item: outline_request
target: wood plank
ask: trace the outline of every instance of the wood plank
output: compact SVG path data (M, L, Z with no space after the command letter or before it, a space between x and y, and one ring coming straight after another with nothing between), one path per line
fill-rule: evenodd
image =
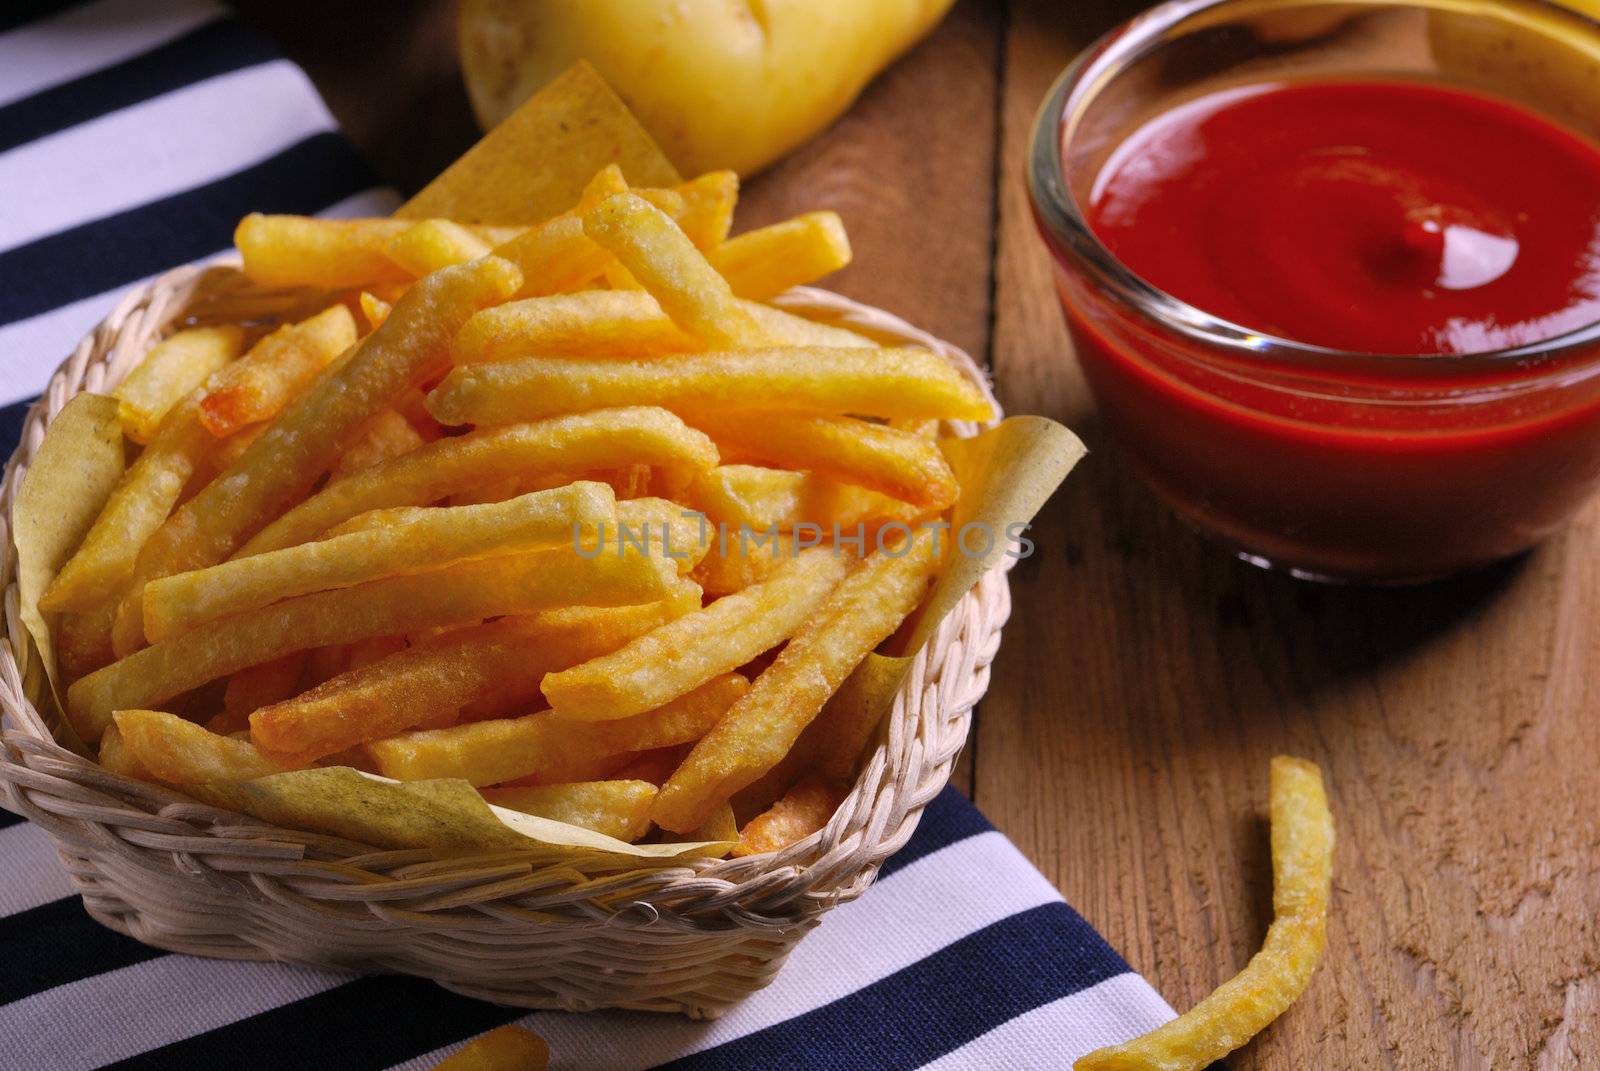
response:
M1013 574L1017 606L979 728L975 792L987 813L1175 1006L1187 1007L1246 962L1270 919L1269 865L1264 818L1267 758L1283 750L1317 759L1327 772L1341 835L1328 955L1305 998L1230 1064L1234 1067L1575 1068L1596 1060L1600 1001L1600 834L1591 811L1600 791L1600 743L1588 723L1597 697L1585 671L1600 649L1592 612L1600 587L1592 554L1600 513L1592 509L1567 533L1522 562L1422 590L1318 589L1236 563L1176 523L1133 478L1098 428L1054 306L1047 260L1033 233L1019 171L1033 111L1053 77L1098 26L1095 10L1015 0L1006 39L994 364L1004 403L1076 422L1092 449L1034 531L1041 551Z

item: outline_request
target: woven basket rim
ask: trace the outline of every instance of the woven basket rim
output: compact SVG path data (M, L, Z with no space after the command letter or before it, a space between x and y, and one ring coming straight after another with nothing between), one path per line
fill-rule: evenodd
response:
M126 828L177 821L191 825L200 850L210 837L234 851L244 843L263 860L289 858L304 864L357 862L383 871L429 862L456 875L497 865L508 853L454 854L385 849L290 828L206 806L176 792L113 774L57 742L48 719L31 699L43 681L39 654L21 622L12 516L20 480L50 421L72 395L112 386L178 316L205 271L235 269L237 260L224 259L174 269L128 294L57 369L44 393L26 415L20 444L6 464L0 490L0 584L4 597L0 673L0 802L36 821L60 844L103 834L96 826ZM843 805L824 829L777 853L734 859L692 861L648 868L652 892L630 898L657 922L692 902L683 915L699 927L722 924L778 931L811 923L825 908L863 892L884 859L906 843L923 808L944 785L967 732L971 708L987 685L988 671L1009 606L1004 559L967 593L916 657L889 715L888 738L868 757ZM818 288L797 287L773 300L780 308L891 340L920 344L947 358L994 402L987 378L968 354L891 314ZM977 425L947 421L948 430L963 437L977 433ZM948 710L946 734L933 724Z

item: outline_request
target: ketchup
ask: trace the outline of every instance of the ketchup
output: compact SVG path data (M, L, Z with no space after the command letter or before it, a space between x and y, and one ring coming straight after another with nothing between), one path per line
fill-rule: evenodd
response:
M1507 102L1439 84L1374 81L1318 81L1236 87L1184 103L1138 128L1104 161L1084 210L1090 228L1113 255L1147 282L1194 307L1260 334L1339 351L1320 355L1264 340L1256 351L1224 347L1117 297L1095 281L1096 270L1045 229L1064 270L1058 278L1077 353L1106 422L1146 479L1183 515L1250 558L1315 576L1407 582L1477 566L1523 550L1561 525L1600 484L1600 349L1568 346L1510 360L1473 354L1545 341L1600 321L1600 149L1575 133Z
M1336 82L1242 87L1200 98L1159 116L1123 143L1102 168L1092 195L1089 224L1113 254L1155 286L1218 317L1273 335L1342 350L1402 354L1482 352L1542 341L1600 320L1600 151L1577 135L1508 103L1440 85L1420 83Z

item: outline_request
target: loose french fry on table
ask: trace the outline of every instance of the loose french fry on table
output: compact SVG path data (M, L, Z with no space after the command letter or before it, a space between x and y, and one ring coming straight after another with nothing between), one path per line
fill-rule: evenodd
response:
M508 1025L489 1031L467 1043L461 1050L435 1065L432 1071L546 1071L549 1060L548 1044L538 1035L520 1026Z
M421 280L406 292L385 324L361 341L353 352L299 398L231 466L175 511L139 551L129 595L122 601L112 633L118 655L133 653L143 644L142 587L151 580L219 562L310 489L360 433L366 423L416 381L445 362L449 342L473 311L509 298L521 281L515 267L491 257L441 270Z
M734 294L742 298L765 300L797 285L808 284L847 265L851 258L851 250L842 222L836 213L824 211L809 213L745 233L721 243L707 253L708 261L727 281Z
M735 672L719 676L655 710L612 721L579 723L544 712L513 718L479 721L446 728L401 734L365 744L380 773L403 781L456 776L480 787L530 778L546 784L579 779L568 773L576 766L618 756L628 756L619 766L631 760L631 753L682 744L702 738L748 690L748 681Z
M150 442L167 411L205 382L207 378L238 356L242 347L243 330L232 324L183 329L157 343L112 393L118 401L124 432L132 442L144 445Z
M1320 769L1307 760L1277 755L1270 766L1270 822L1274 917L1261 948L1244 969L1183 1015L1136 1039L1093 1051L1074 1062L1074 1071L1200 1071L1243 1045L1281 1015L1304 992L1326 945L1326 920L1331 892L1335 830Z
M778 569L770 579L718 600L703 609L680 617L610 653L544 678L540 689L556 714L566 719L603 720L622 718L653 709L750 660L790 638L824 600L849 570L849 560L828 547L812 548Z
M68 712L81 737L97 741L113 710L155 705L226 674L300 650L475 621L496 615L526 613L567 605L628 605L657 601L670 595L679 582L673 562L627 548L580 559L569 546L459 562L430 571L386 577L346 588L304 595L220 619L211 626L150 645L73 683L68 691Z
M627 842L639 840L650 828L649 810L658 790L657 785L643 780L610 779L606 780L534 786L482 789L482 796L492 804L594 830Z
M711 344L736 347L760 344L766 336L758 324L742 307L728 285L672 219L643 198L631 193L618 193L607 198L583 216L584 232L598 245L609 251L658 302L665 313L685 331Z
M758 677L751 688L698 744L660 792L651 815L661 827L680 833L697 827L716 808L777 764L836 689L869 652L895 631L921 600L939 561L931 534L924 531L894 551L878 551L859 564L806 619L769 668Z
M709 468L717 463L717 450L710 439L664 409L647 407L602 410L481 431L428 444L411 453L334 481L278 518L250 539L239 552L241 556L277 549L314 539L330 528L368 510L401 506L421 506L496 478L603 468L635 463Z
M458 713L466 705L487 700L529 702L536 698L543 675L613 649L698 605L691 591L688 596L635 606L611 608L575 608L504 618L485 624L449 631L371 664L345 672L305 692L259 708L250 717L251 736L258 745L273 752L319 758L358 744L403 732L442 712Z
M980 391L935 353L913 348L873 348L789 347L683 354L668 360L533 358L458 367L428 396L429 411L444 424L501 424L622 404L656 404L681 412L782 408L784 412L817 415L853 414L988 420L994 411Z
M152 581L144 590L144 624L150 642L160 642L227 615L257 609L281 599L353 585L390 575L422 571L452 562L510 551L571 543L575 532L594 533L603 523L616 523L616 504L610 487L596 482L581 482L496 503L477 506L435 508L413 521L387 525L234 560Z

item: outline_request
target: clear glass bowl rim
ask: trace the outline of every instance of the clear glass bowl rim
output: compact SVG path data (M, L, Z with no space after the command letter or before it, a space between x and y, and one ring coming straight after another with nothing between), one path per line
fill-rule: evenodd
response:
M1114 256L1091 230L1066 184L1062 156L1063 121L1076 93L1146 54L1165 31L1202 12L1217 8L1237 8L1242 13L1272 7L1308 6L1318 0L1169 0L1113 28L1079 54L1055 81L1036 115L1030 139L1026 178L1035 217L1050 243L1075 261L1094 286L1155 324L1211 349L1267 357L1276 364L1336 367L1355 357L1368 366L1390 364L1412 376L1427 366L1428 373L1474 375L1537 358L1539 363L1600 345L1600 320L1542 341L1511 348L1448 355L1371 353L1325 347L1259 332L1203 311L1146 282ZM1515 6L1541 9L1590 29L1600 41L1600 21L1548 0L1517 0L1514 5L1482 0L1329 0L1346 6L1411 7L1479 15L1502 13ZM1600 351L1592 359L1600 364Z

